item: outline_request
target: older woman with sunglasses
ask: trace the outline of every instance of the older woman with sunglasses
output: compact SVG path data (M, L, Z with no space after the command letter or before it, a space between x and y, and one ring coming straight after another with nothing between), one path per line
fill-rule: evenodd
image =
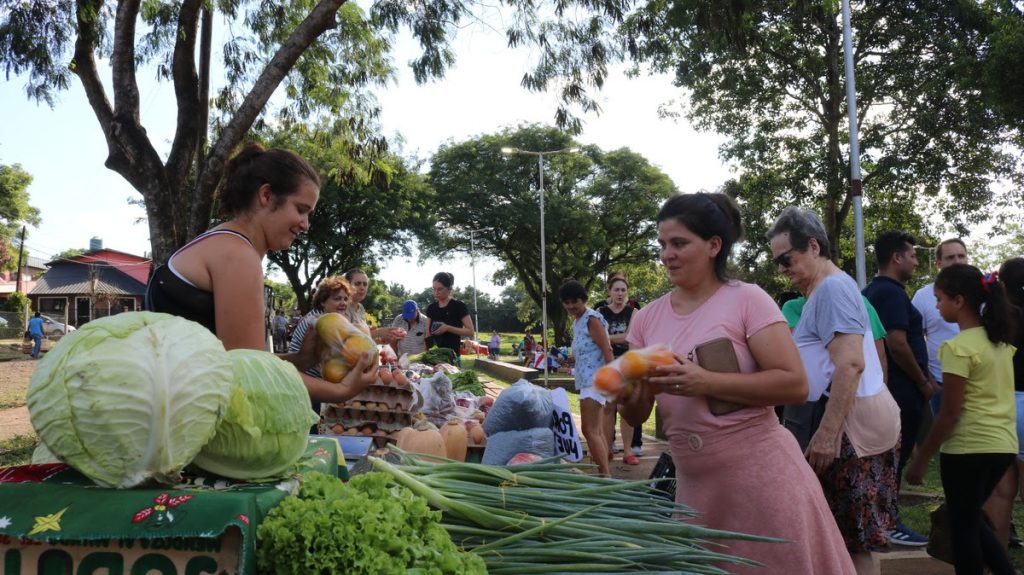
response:
M700 512L700 523L711 527L787 539L787 544L729 541L725 551L764 563L764 567L727 565L733 573L852 575L854 568L816 477L804 461L794 437L780 425L771 406L804 401L808 386L800 358L784 319L774 301L758 286L728 279L726 269L730 249L743 235L738 208L727 195L701 193L675 196L664 204L657 217L660 258L674 287L672 291L634 313L627 338L632 349L663 343L673 351L677 364L661 366L620 403L620 414L633 425L640 425L651 414L655 394L677 472L676 500ZM712 371L700 365L700 350L713 347L734 360L740 371ZM712 406L712 399L739 404L729 413Z
M812 212L788 206L767 233L775 265L808 298L793 334L808 376L810 391L807 400L824 402L824 412L805 452L808 462L818 475L825 495L858 573L879 573L879 565L873 553L888 548L887 530L894 525L896 513L896 467L900 424L898 407L887 389L863 299L854 280L830 260L829 241L821 221Z

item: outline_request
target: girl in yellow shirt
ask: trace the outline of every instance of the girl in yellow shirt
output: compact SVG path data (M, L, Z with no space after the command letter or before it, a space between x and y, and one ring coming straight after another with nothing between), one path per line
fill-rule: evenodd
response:
M1011 344L1015 327L1003 284L995 273L983 275L978 269L968 265L956 265L942 269L935 281L936 306L943 320L959 324L960 334L942 344L939 351L943 374L943 395L940 409L928 436L918 449L906 470L908 483L921 485L927 464L936 451L940 451L940 473L949 517L955 571L957 575L981 574L985 565L996 575L1016 573L994 531L982 519L982 506L1015 458L1018 450L1012 360L1015 349Z

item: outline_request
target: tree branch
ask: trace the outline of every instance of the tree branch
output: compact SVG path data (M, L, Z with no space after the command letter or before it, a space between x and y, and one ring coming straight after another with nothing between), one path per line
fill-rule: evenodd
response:
M81 80L90 105L95 114L108 143L108 148L114 150L114 141L110 134L110 127L113 121L113 111L97 72L94 54L96 47L96 34L97 24L89 19L100 13L103 0L79 0L76 4L77 25L79 32L75 47L74 59L72 63L72 70Z
M115 109L114 113L119 122L125 123L129 121L135 125L140 125L139 95L135 71L135 32L140 4L140 0L119 0L115 20L114 45L111 60Z
M191 214L190 228L197 231L205 228L208 223L212 209L214 191L220 181L229 154L242 140L282 80L305 50L322 34L337 25L336 13L347 0L321 0L317 5L281 46L264 69L211 150L202 169L198 182L199 197Z
M202 0L185 0L181 5L172 64L174 85L177 108L177 120L174 139L167 162L166 173L170 189L184 192L195 151L200 129L205 127L198 124L201 114L199 102L200 96L198 88L199 81L194 62L195 58L196 35ZM188 213L186 202L174 202L175 209L174 220L183 223Z

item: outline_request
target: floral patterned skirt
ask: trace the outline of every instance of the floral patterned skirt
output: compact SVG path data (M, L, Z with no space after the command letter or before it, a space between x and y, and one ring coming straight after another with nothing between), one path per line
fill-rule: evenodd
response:
M899 449L899 442L890 450L874 456L858 457L848 439L844 433L838 458L820 478L826 500L835 518L848 550L852 553L888 550L889 543L886 531L895 527L897 512L897 490L896 471Z

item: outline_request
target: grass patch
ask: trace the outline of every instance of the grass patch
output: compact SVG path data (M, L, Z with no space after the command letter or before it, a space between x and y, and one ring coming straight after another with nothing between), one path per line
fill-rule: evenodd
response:
M23 465L30 463L32 454L39 442L38 437L31 435L19 435L4 440L0 440L0 467Z
M18 392L11 392L4 394L0 394L0 409L4 409L21 407L26 405L26 394L23 390Z
M0 362L29 359L30 355L22 353L20 345L16 348L5 346L0 347Z

